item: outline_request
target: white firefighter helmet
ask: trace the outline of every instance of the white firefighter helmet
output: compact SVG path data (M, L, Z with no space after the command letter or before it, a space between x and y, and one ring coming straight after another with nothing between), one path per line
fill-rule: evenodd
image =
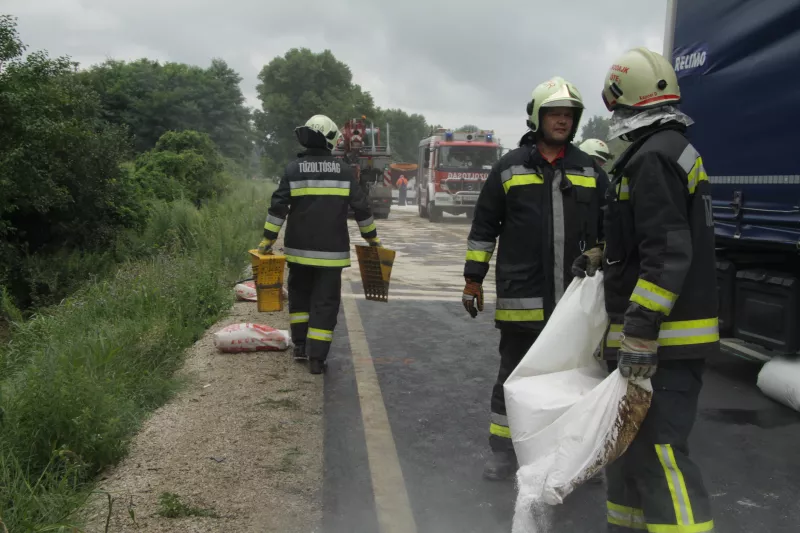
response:
M621 108L640 110L679 103L681 96L676 74L671 64L662 55L642 47L628 50L613 63L606 76L602 96L604 102L609 111Z
M584 107L580 93L574 85L560 77L557 76L540 84L533 90L531 101L527 104L528 126L533 132L538 131L540 124L540 118L541 109L547 107L570 107L575 108L573 130L569 141L573 138L578 126Z
M334 122L329 117L319 114L313 116L306 122L304 126L296 129L296 133L301 144L308 147L309 139L307 134L304 134L303 130L317 132L324 138L327 148L332 150L336 147L341 136L341 133Z
M600 159L604 165L609 160L613 158L611 151L606 143L599 139L590 138L582 142L579 147L579 149L593 157Z

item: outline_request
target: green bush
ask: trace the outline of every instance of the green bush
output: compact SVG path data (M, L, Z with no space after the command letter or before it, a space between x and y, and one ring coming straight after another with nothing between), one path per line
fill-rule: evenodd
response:
M16 303L21 307L30 307L36 299L49 299L47 282L41 286L41 279L31 279L31 272L43 271L34 258L72 250L88 252L106 249L125 228L141 228L146 220L146 199L140 186L132 176L120 169L120 163L131 155L127 130L104 120L99 95L79 82L74 72L75 64L67 58L49 58L45 52L34 52L24 56L25 47L18 38L14 18L0 15L0 185L0 283L8 287Z
M143 253L148 246L155 250L150 258L126 262L111 276L87 284L58 305L23 322L11 306L3 313L13 321L10 341L0 348L0 408L3 412L0 430L0 517L11 532L70 522L70 514L97 472L120 459L145 415L168 399L177 386L171 376L181 363L184 349L192 343L229 308L233 297L232 286L247 260L246 251L257 242L269 195L269 186L264 183L236 181L232 193L199 209L185 201L155 204L145 231L128 241L133 253Z
M229 176L224 172L225 165L222 157L207 134L188 130L179 132L166 132L159 140L154 149L139 156L135 164L137 180L156 197L170 201L182 198L198 204L218 196L226 191L230 182Z

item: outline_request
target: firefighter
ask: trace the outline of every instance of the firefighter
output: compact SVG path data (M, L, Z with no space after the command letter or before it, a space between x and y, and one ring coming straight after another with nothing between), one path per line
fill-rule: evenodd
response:
M604 343L604 354L611 367L630 379L651 378L654 391L651 406L639 432L626 452L606 469L608 489L607 515L610 532L653 531L669 533L714 531L708 493L697 465L689 458L687 442L696 414L706 357L719 351L714 236L710 187L701 156L685 137L692 120L677 108L681 95L675 71L664 56L640 47L620 56L607 73L602 95L607 108L613 112L609 136L632 142L612 168L604 226L606 241L603 263L605 298L610 324Z
M579 148L594 158L600 168L613 158L611 151L606 143L599 139L595 139L591 138L584 141L580 144Z
M408 182L404 175L401 175L397 181L396 186L398 189L398 205L402 206L406 205Z
M287 216L291 218L286 231L284 251L289 268L288 286L291 336L294 344L294 358L299 361L308 360L310 373L317 374L324 372L340 305L342 269L350 266L349 236L347 225L348 207L352 207L362 236L373 246L381 246L369 205L349 166L331 154L340 136L339 130L331 119L323 115L314 115L302 126L295 129L297 139L306 150L287 166L277 190L273 193L264 232L264 238L259 245L260 253L269 253Z
M483 282L499 237L496 271L497 299L495 325L500 331L500 362L498 376L492 392L489 437L491 454L484 468L484 477L494 480L506 479L515 473L517 464L507 420L503 384L534 342L572 278L571 267L574 260L584 252L592 251L593 256L599 258L598 237L601 221L600 208L606 185L605 176L590 156L571 144L584 108L580 94L572 84L558 76L535 87L527 107L529 131L521 138L518 147L504 156L493 166L477 202L469 236L464 273L466 284L463 293L463 305L474 319L483 308Z

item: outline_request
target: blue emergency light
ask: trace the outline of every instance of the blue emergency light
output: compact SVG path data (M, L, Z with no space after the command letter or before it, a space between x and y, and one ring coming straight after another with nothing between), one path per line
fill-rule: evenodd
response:
M449 141L453 139L453 132L449 130L448 129L445 133L445 139Z
M488 133L487 132L486 137L487 142L491 142L493 137L494 136L490 133Z

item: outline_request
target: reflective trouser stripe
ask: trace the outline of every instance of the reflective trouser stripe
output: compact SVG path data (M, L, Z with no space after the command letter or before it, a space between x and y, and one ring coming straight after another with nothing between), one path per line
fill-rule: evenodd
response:
M655 447L659 460L665 473L675 512L678 525L690 525L694 524L694 518L684 478L677 464L671 445L664 445L656 444Z
M647 524L647 531L650 533L714 533L714 521L707 521L709 522L687 525L652 524Z
M680 346L711 343L719 341L719 325L717 317L710 319L705 319L669 322L662 322L658 338L659 346ZM606 339L606 346L610 348L620 348L623 324L611 324Z
M619 505L609 501L607 503L607 520L609 524L629 528L635 530L646 530L647 526L645 520L643 510L635 508Z
M642 306L653 311L661 312L667 316L669 315L677 299L677 295L655 284L641 278L639 278L629 301L637 303Z
M508 427L508 421L507 416L495 413L491 413L491 422L497 425Z
M499 424L491 423L490 426L490 434L498 437L510 439L511 437L511 433L509 427L500 425Z
M343 252L333 252L311 251L302 250L290 248L284 248L285 257L288 262L312 266L337 267L346 267L350 265L350 255L349 251Z
M309 327L307 338L310 339L327 342L332 342L332 337L333 331L314 328Z
M292 324L307 323L309 320L309 313L304 313L301 312L297 313L290 313L290 323Z

